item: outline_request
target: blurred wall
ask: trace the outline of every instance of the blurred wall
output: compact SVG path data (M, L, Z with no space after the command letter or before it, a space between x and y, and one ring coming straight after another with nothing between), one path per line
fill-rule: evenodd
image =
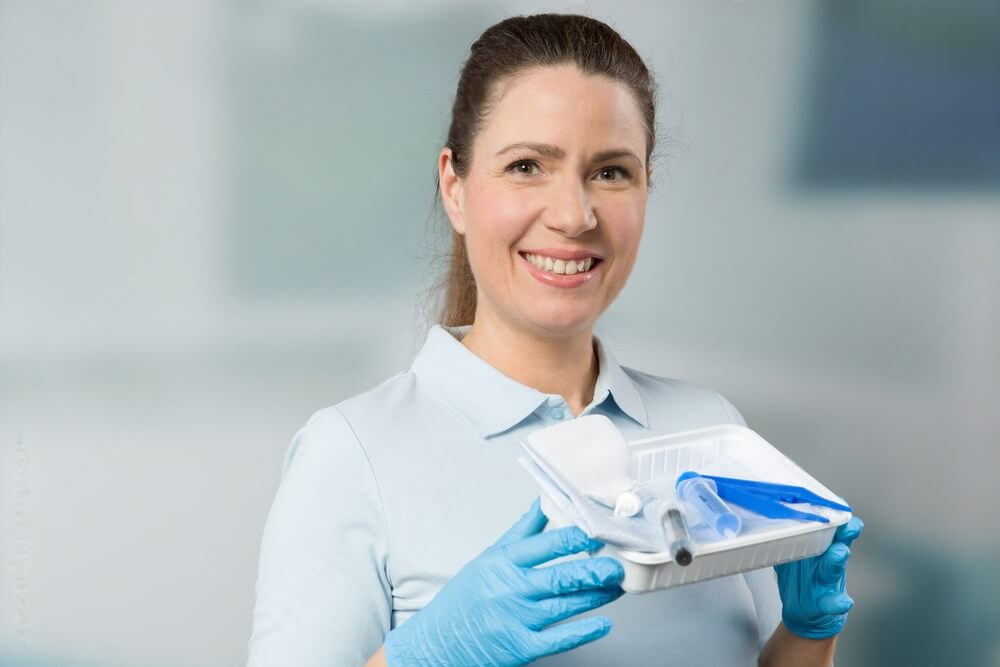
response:
M444 139L458 69L472 41L485 27L509 14L548 11L587 13L614 25L652 66L660 84L663 139L640 257L630 284L599 325L624 364L713 386L735 402L755 429L855 505L868 526L851 562L850 593L858 601L837 653L842 664L1000 665L997 506L1000 346L1000 56L994 39L1000 20L995 2L622 2L602 8L579 2L425 3L264 2L48 2L0 0L0 665L239 665L246 659L260 535L289 439L313 411L367 388L407 366L426 329L442 220L433 209L435 156Z

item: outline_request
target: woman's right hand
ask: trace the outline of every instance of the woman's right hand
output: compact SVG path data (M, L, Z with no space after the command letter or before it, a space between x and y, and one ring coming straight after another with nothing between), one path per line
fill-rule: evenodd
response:
M552 624L611 602L625 593L619 585L625 575L621 563L607 556L576 559L540 569L534 566L565 555L598 548L603 544L590 538L576 526L541 532L547 522L537 498L527 513L495 543L461 569L422 610L387 635L384 645L389 667L440 665L468 666L477 665L523 665L547 655L567 651L600 638L610 632L611 620L601 615L549 627Z

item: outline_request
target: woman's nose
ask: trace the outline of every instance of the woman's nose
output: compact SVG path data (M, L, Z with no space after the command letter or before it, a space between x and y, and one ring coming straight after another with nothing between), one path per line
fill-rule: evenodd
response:
M592 207L589 196L584 185L574 182L555 187L552 192L548 193L550 201L546 218L546 226L568 237L576 237L595 228L597 224L596 216Z

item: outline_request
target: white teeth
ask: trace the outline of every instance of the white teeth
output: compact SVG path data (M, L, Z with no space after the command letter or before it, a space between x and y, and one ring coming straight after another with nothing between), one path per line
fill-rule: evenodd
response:
M558 274L572 275L578 273L589 271L593 265L595 258L589 257L578 260L568 260L556 259L528 253L523 254L531 264L545 271Z

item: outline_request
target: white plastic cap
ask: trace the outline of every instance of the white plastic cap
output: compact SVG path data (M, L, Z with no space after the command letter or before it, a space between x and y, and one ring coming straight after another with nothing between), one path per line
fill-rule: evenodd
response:
M614 514L618 516L634 516L640 511L642 503L640 497L635 492L629 491L621 494L617 497L614 510Z

